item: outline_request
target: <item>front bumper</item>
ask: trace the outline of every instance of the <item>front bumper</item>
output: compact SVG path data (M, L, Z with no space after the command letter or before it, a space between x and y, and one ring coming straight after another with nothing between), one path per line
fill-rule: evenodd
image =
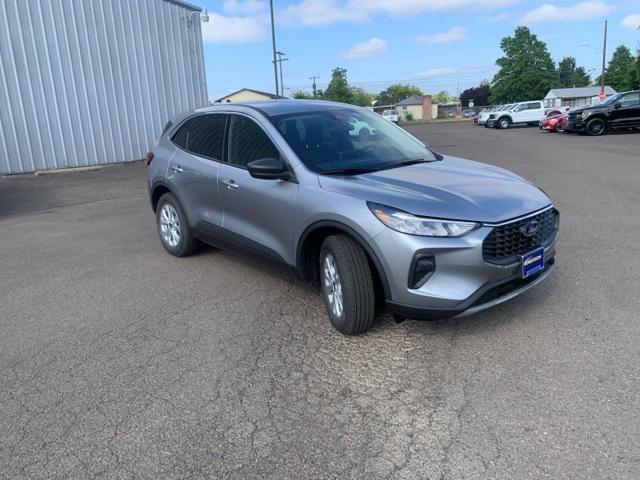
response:
M387 299L388 308L393 314L401 317L419 319L437 319L472 314L511 299L544 280L552 272L556 253L555 246L557 231L544 248L545 254L544 270L523 281L520 274L521 266L519 261L511 264L501 265L485 261L483 255L483 242L494 226L484 226L468 235L458 238L432 238L407 235L387 229L374 237L372 242L386 275L391 297ZM435 271L425 283L416 288L410 288L410 274L416 254L431 255L435 260Z
M577 118L570 118L568 122L566 130L572 132L584 132L586 127L586 122L583 122L579 117Z

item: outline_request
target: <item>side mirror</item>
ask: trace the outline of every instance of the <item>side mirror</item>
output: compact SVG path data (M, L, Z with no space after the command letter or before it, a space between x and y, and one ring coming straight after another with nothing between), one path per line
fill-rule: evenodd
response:
M250 175L254 178L272 180L286 180L290 178L290 173L281 160L273 158L263 158L252 161L247 164L247 168Z
M615 102L614 104L614 108L617 109L621 108L621 102Z

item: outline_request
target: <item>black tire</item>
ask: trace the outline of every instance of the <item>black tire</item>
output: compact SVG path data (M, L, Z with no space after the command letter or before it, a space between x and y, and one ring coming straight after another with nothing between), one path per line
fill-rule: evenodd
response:
M597 136L601 135L605 132L606 128L606 123L604 119L600 118L593 118L587 122L585 129L585 133L590 136Z
M201 244L194 236L183 210L179 202L173 193L164 193L159 200L156 209L156 222L158 234L162 244L167 252L177 257L181 257L188 256L196 252L199 248ZM171 245L163 233L162 228L162 218L163 210L166 205L171 206L176 213L179 221L178 227L180 235L179 240L176 245Z
M350 236L343 234L336 234L326 238L321 248L319 264L321 288L330 319L335 329L346 335L359 335L366 332L372 325L375 315L375 299L373 278L368 258L363 248ZM337 271L341 294L342 304L341 314L336 314L332 307L329 295L333 287L328 284L325 268L328 255L332 258Z
M502 129L508 129L511 125L511 121L509 117L502 117L495 124L497 128Z

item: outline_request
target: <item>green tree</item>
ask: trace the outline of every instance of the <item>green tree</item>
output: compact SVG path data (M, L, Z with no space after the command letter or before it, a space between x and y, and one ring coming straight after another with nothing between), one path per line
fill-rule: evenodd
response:
M357 87L352 87L353 97L353 104L360 106L370 106L373 101L375 97L374 95L361 88Z
M295 99L314 99L313 95L309 93L302 90L297 90L292 93L292 97Z
M563 87L579 87L588 86L590 83L590 78L589 76L583 67L577 67L575 57L569 56L563 58L558 65L558 73L560 85Z
M619 45L615 50L605 72L605 84L610 86L617 91L620 92L630 89L628 83L628 73L631 67L635 64L635 60L629 48L623 45ZM598 76L597 83L600 84L602 78Z
M327 87L324 92L323 99L347 103L353 103L354 99L354 94L353 90L349 85L347 79L347 70L343 68L338 67L333 70L331 79Z
M635 60L628 68L626 76L626 85L627 89L632 90L636 90L640 89L640 50L638 50L637 55Z
M411 85L395 84L390 86L378 94L378 104L383 105L394 105L400 101L412 96L422 96L423 94L419 88Z
M447 91L443 90L438 92L432 96L432 103L435 104L446 104L451 102L452 98Z
M543 98L550 89L557 85L558 77L554 63L547 49L546 44L538 39L527 27L517 26L513 36L503 38L500 45L505 55L495 61L500 70L493 78L491 99L492 103L507 103L515 101L523 101Z

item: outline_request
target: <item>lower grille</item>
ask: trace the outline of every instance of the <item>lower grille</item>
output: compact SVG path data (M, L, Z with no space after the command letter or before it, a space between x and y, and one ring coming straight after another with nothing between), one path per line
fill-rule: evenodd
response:
M553 241L557 230L557 222L558 212L552 208L534 216L519 220L494 228L483 242L483 257L486 262L500 264L508 264L517 261L520 256L540 247L545 247ZM537 230L531 237L524 234L526 227L536 223Z

